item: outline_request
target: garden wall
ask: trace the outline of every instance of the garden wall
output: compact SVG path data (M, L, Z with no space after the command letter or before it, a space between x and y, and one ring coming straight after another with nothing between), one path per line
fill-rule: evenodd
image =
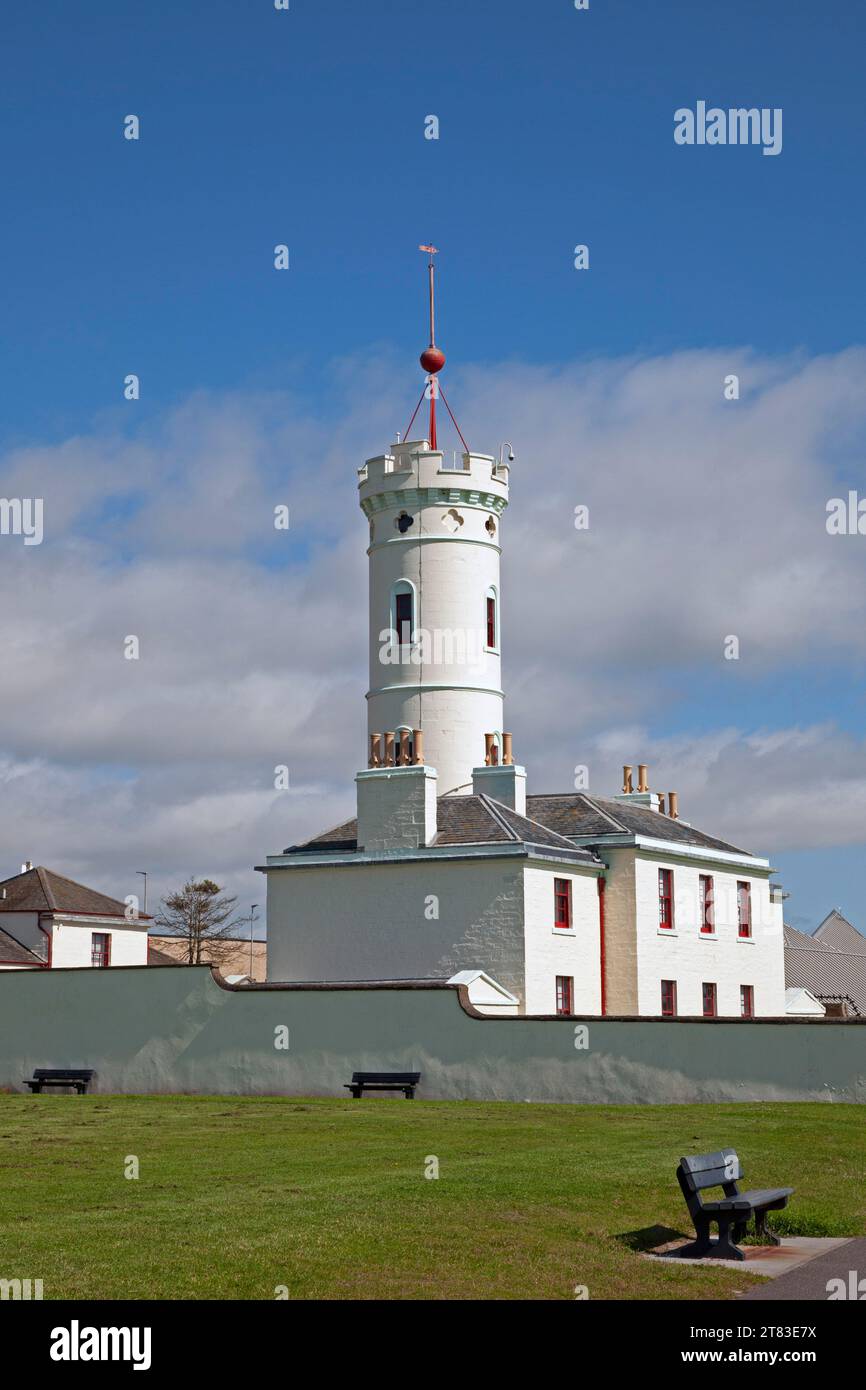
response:
M813 1100L866 1102L866 1022L519 1018L482 1018L474 1013L464 990L448 985L274 986L227 988L209 967L178 966L0 972L0 1087L19 1090L37 1066L88 1066L96 1070L94 1089L101 1092L348 1095L342 1088L354 1069L421 1071L419 1098L614 1103L652 1103L733 1100Z

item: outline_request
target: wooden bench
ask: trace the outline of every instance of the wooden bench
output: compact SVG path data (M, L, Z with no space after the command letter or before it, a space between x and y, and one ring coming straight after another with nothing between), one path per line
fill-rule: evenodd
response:
M345 1083L344 1088L350 1090L354 1098L361 1098L364 1090L397 1091L402 1090L406 1099L414 1099L415 1089L420 1081L420 1072L354 1072L350 1083Z
M745 1256L736 1243L745 1235L750 1217L755 1216L755 1235L764 1243L779 1246L780 1240L766 1227L766 1212L784 1208L794 1188L740 1191L737 1182L744 1176L737 1154L732 1148L713 1153L681 1158L677 1173L679 1184L694 1224L697 1238L694 1242L673 1252L677 1258L712 1258L744 1260ZM701 1193L716 1187L723 1188L724 1198L705 1202ZM716 1243L710 1240L710 1226L713 1221L718 1223L719 1238Z
M62 1087L74 1087L78 1094L84 1094L94 1075L94 1069L71 1068L69 1069L34 1069L33 1079L26 1082L32 1093L41 1093L44 1088L53 1086Z

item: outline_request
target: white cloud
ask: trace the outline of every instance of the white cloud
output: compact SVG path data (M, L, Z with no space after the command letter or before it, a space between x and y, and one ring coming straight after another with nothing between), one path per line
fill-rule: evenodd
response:
M355 469L405 424L390 362L338 363L337 400L326 422L290 394L196 395L156 424L131 434L121 413L60 446L17 449L3 461L3 494L45 498L45 543L25 549L18 538L0 537L0 574L6 599L0 619L0 749L7 760L0 804L0 863L10 873L29 855L115 893L135 891L134 869L150 867L164 886L189 872L209 873L260 899L265 885L250 870L267 853L352 813L352 775L365 760L366 526L357 508ZM679 709L690 709L689 685L836 665L854 675L866 644L866 538L826 535L826 500L858 484L866 419L866 352L772 361L734 350L545 368L475 367L458 373L448 395L473 446L493 451L508 436L518 451L503 531L504 647L509 723L536 790L569 788L575 762L592 763L595 791L616 789L621 761L649 760L681 795L684 816L755 849L852 842L862 836L863 748L821 716L801 728L713 728L732 720L709 707L699 736L649 737L647 729L676 728ZM742 641L736 672L723 662L722 643L730 632ZM742 400L724 402L721 382L732 371L740 375ZM290 765L293 791L273 792L273 767ZM291 532L273 531L273 506L291 507ZM141 640L141 660L123 660L123 638L134 632ZM573 508L590 506L590 531L574 531Z

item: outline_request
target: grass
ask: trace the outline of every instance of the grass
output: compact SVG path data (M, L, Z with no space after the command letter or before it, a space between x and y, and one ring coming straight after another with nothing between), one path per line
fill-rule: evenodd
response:
M674 1175L678 1156L731 1144L739 1150L751 1186L793 1185L797 1191L788 1212L778 1214L776 1228L794 1235L866 1235L866 1132L862 1106L818 1104L757 1104L643 1107L616 1107L382 1100L210 1097L0 1095L0 1277L43 1278L45 1298L272 1299L281 1284L292 1299L574 1299L575 1285L586 1285L592 1299L710 1299L731 1297L753 1281L741 1268L660 1266L640 1256L640 1230L657 1224L685 1234L691 1229ZM428 1155L439 1158L439 1180L424 1179ZM139 1159L139 1180L123 1177L128 1155Z

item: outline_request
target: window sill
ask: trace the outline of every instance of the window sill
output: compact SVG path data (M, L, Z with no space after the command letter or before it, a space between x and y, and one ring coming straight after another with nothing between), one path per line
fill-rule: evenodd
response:
M573 938L577 935L576 929L572 928L568 928L554 927L551 931L552 935L560 937Z
M698 931L699 939L712 942L720 940L716 932L710 933Z
M752 936L744 937L737 935L737 941L741 944L746 944L755 945L755 938Z
M657 928L657 935L659 936L669 938L676 938L680 935L677 930L672 928Z

